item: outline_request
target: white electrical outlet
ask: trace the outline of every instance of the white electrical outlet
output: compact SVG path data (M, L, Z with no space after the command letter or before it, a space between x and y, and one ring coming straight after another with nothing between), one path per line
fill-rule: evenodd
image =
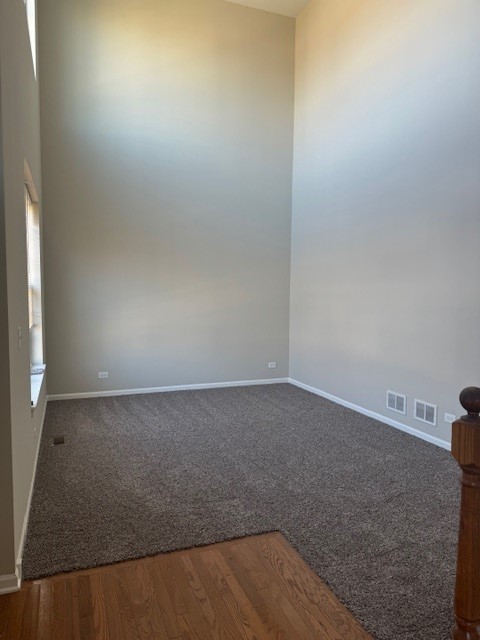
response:
M271 369L276 369L277 367L277 363L275 362L269 362L268 364L268 368Z
M107 372L98 372L98 379L107 379L109 377L109 373Z
M446 413L445 412L444 417L445 422L452 424L456 419L456 416L452 414Z

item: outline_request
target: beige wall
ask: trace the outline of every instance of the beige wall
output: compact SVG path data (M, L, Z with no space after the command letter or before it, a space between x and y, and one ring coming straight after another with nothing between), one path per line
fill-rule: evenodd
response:
M140 5L125 0L58 4L50 0L42 3L41 26L42 114L47 237L48 359L52 394L282 376L287 374L287 335L292 72L293 20L216 0L146 1ZM462 386L475 382L479 311L471 292L479 261L475 243L478 232L479 102L475 32L479 9L475 0L391 0L313 0L297 20L295 145L291 285L290 373L293 378L447 440L451 429L443 420L444 411L458 414L457 392ZM414 397L439 404L439 426L433 429L412 419ZM409 395L407 419L385 410L386 388ZM109 370L111 379L99 382L96 372ZM265 369L272 359L280 363L276 372Z
M6 246L5 239L5 201L4 180L2 103L1 99L2 91L1 78L0 74L0 302L0 365L0 576L11 575L15 572L13 493L11 430L10 395L9 342L7 298Z
M478 27L480 23L480 2L471 0L313 0L296 21L296 81L291 294L290 375L300 381L444 439L450 439L450 426L443 422L443 412L459 414L458 393L463 386L480 383L480 311L478 292L480 220L480 59L478 55ZM440 422L436 429L412 419L414 397L439 404ZM386 388L407 394L410 401L407 420L385 409Z
M1 397L9 397L11 415L2 416L0 458L2 473L10 466L12 479L4 495L2 482L0 545L0 563L5 549L4 533L11 530L14 541L13 549L8 542L9 566L14 565L19 549L32 479L36 451L45 402L45 390L43 390L37 409L32 413L30 403L27 292L25 215L24 206L24 159L28 161L37 190L41 194L39 115L38 86L34 76L24 3L16 0L5 0L0 3L0 64L2 144L3 169L2 178L4 187L3 206L5 236L0 253L6 256L0 262L0 292L2 299L1 347L2 363L5 369L4 357L8 358L8 371L2 372ZM22 349L18 346L17 330L20 326L23 336ZM11 517L12 483L13 487L13 522ZM0 575L6 569L0 564ZM7 297L2 282L7 285ZM6 409L2 400L2 412Z
M46 263L47 356L50 394L276 377L287 375L293 116L294 20L218 0L101 0L62 2L43 0L40 17L40 52ZM97 380L98 371L109 371L109 380ZM266 368L269 361L279 362L276 371Z

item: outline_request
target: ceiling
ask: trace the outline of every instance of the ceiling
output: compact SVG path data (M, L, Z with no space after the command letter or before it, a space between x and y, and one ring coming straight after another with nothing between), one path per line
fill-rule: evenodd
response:
M271 12L293 17L296 17L307 4L309 0L225 0L227 1Z

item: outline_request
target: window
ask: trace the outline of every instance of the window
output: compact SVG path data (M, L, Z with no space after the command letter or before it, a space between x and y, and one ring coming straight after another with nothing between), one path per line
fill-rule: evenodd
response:
M43 363L43 338L42 315L42 280L41 257L40 216L38 202L33 184L30 179L25 186L24 196L25 200L26 234L27 262L27 292L28 316L31 392L31 399L32 407L36 406L43 378L45 367Z
M36 47L36 0L24 0L26 10L28 29L31 49L32 55L33 66L35 77L36 75L36 66L37 62Z

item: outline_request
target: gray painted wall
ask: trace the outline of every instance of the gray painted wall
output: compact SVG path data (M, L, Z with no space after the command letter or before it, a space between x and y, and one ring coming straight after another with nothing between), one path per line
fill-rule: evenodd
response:
M10 394L9 341L8 320L8 307L4 302L7 298L6 244L5 239L5 204L3 148L2 91L0 74L0 299L2 303L0 307L0 576L11 575L15 572L13 492L11 429Z
M2 417L0 441L0 465L2 477L0 481L0 518L2 522L0 530L0 573L12 573L19 550L32 479L41 421L45 405L45 387L42 392L36 410L32 413L30 403L30 362L28 344L28 324L25 211L24 206L24 159L28 161L37 190L41 195L39 107L38 85L34 75L24 2L15 0L3 0L0 4L0 62L2 146L3 213L5 237L0 239L0 294L2 298L0 352L3 367L0 393ZM18 345L17 330L20 326L23 335L22 348ZM10 481L2 482L10 469ZM5 552L8 558L7 567L3 558ZM8 402L10 406L10 416L8 416ZM8 290L5 298L5 283ZM9 540L13 536L13 547Z
M290 375L295 379L449 441L451 426L443 422L444 411L459 415L458 393L463 386L480 383L480 313L478 281L480 270L480 63L478 47L479 0L312 0L296 21L296 82L291 292ZM440 422L436 429L412 419L414 397L439 404ZM386 388L409 395L408 419L385 410Z
M50 393L54 394L287 376L288 370L289 289L293 123L294 20L219 0L106 0L43 1L40 8L40 53L46 265L47 354ZM97 380L99 370L110 372L109 380ZM279 362L276 371L266 368L269 361Z
M41 8L41 46L44 197L47 213L47 302L49 382L51 394L259 378L287 375L288 339L293 20L217 0L145 0L141 5L110 0L63 3L45 0ZM295 144L290 313L290 375L295 379L444 439L450 438L450 426L442 422L444 411L459 415L458 390L478 380L479 308L473 295L479 265L479 92L475 33L480 11L477 0L342 0L313 0L297 19ZM439 404L439 426L434 429L412 419L414 397ZM407 419L384 409L386 388L409 395ZM99 382L96 372L109 370L110 379ZM279 369L267 371L267 361L278 360Z

